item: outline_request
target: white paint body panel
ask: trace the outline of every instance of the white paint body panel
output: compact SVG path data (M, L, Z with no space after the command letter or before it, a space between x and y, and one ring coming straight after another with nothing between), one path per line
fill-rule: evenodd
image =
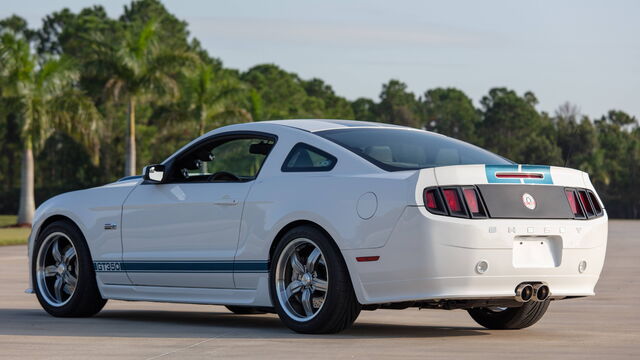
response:
M386 172L338 145L315 135L313 131L343 127L340 123L306 120L241 124L220 128L203 136L208 137L231 131L261 131L278 137L256 180L244 183L234 183L142 185L139 178L58 196L39 206L30 241L30 252L43 223L52 216L64 216L76 223L86 238L94 261L165 260L195 261L268 262L272 245L281 229L296 221L314 222L329 234L342 252L358 299L363 304L435 299L465 299L513 296L516 285L524 281L546 281L554 297L592 295L603 265L607 239L607 216L586 220L497 219L462 219L431 214L424 208L423 189L430 186L484 184L488 182L483 165L452 166L408 171ZM268 288L268 273L264 271L197 274L176 273L127 275L123 272L97 272L97 279L103 297L116 299L261 306L272 306ZM330 153L339 160L331 172L283 173L280 167L292 147L301 141ZM514 265L514 242L526 235L528 240L553 238L558 266ZM595 191L586 174L576 170L551 167L554 185L581 187ZM488 271L482 275L475 272L475 264L481 260L489 262ZM234 206L216 205L216 200L226 197L238 201ZM357 256L381 256L378 262L356 262ZM104 230L105 223L118 223L117 231ZM587 271L578 273L578 262L587 261Z

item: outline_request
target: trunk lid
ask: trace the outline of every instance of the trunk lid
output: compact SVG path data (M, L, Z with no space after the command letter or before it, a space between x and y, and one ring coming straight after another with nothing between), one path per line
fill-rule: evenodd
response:
M424 189L436 186L441 188L451 186L475 186L490 218L534 218L557 219L574 219L574 214L565 192L565 188L587 189L595 192L587 174L581 171L569 168L537 165L519 165L462 165L439 167L420 170L416 186L415 196L418 205L424 205Z

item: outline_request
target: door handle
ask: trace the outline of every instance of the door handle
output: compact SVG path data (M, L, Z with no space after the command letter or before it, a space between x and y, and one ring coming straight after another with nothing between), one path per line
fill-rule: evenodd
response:
M233 206L238 204L239 203L238 200L234 199L227 195L215 201L214 202L215 205L228 206Z

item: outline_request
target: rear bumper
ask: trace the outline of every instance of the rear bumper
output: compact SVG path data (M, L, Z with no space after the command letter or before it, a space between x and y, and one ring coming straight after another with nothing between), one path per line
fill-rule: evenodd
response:
M345 250L344 254L353 280L355 290L361 303L370 304L418 300L485 299L514 296L516 286L523 282L546 282L549 286L552 298L594 295L594 289L603 266L607 239L607 216L589 220L492 219L475 220L447 217L430 214L422 207L406 207L386 246L372 249ZM379 261L358 262L354 259L360 256L380 256ZM486 272L480 273L475 269L479 261L485 261L488 265ZM579 272L579 263L586 260L586 270Z

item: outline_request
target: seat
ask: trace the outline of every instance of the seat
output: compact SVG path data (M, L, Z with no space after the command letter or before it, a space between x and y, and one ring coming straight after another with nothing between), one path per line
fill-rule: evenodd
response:
M365 154L369 156L374 159L384 163L389 163L393 162L393 157L391 149L387 146L370 146L365 148Z

